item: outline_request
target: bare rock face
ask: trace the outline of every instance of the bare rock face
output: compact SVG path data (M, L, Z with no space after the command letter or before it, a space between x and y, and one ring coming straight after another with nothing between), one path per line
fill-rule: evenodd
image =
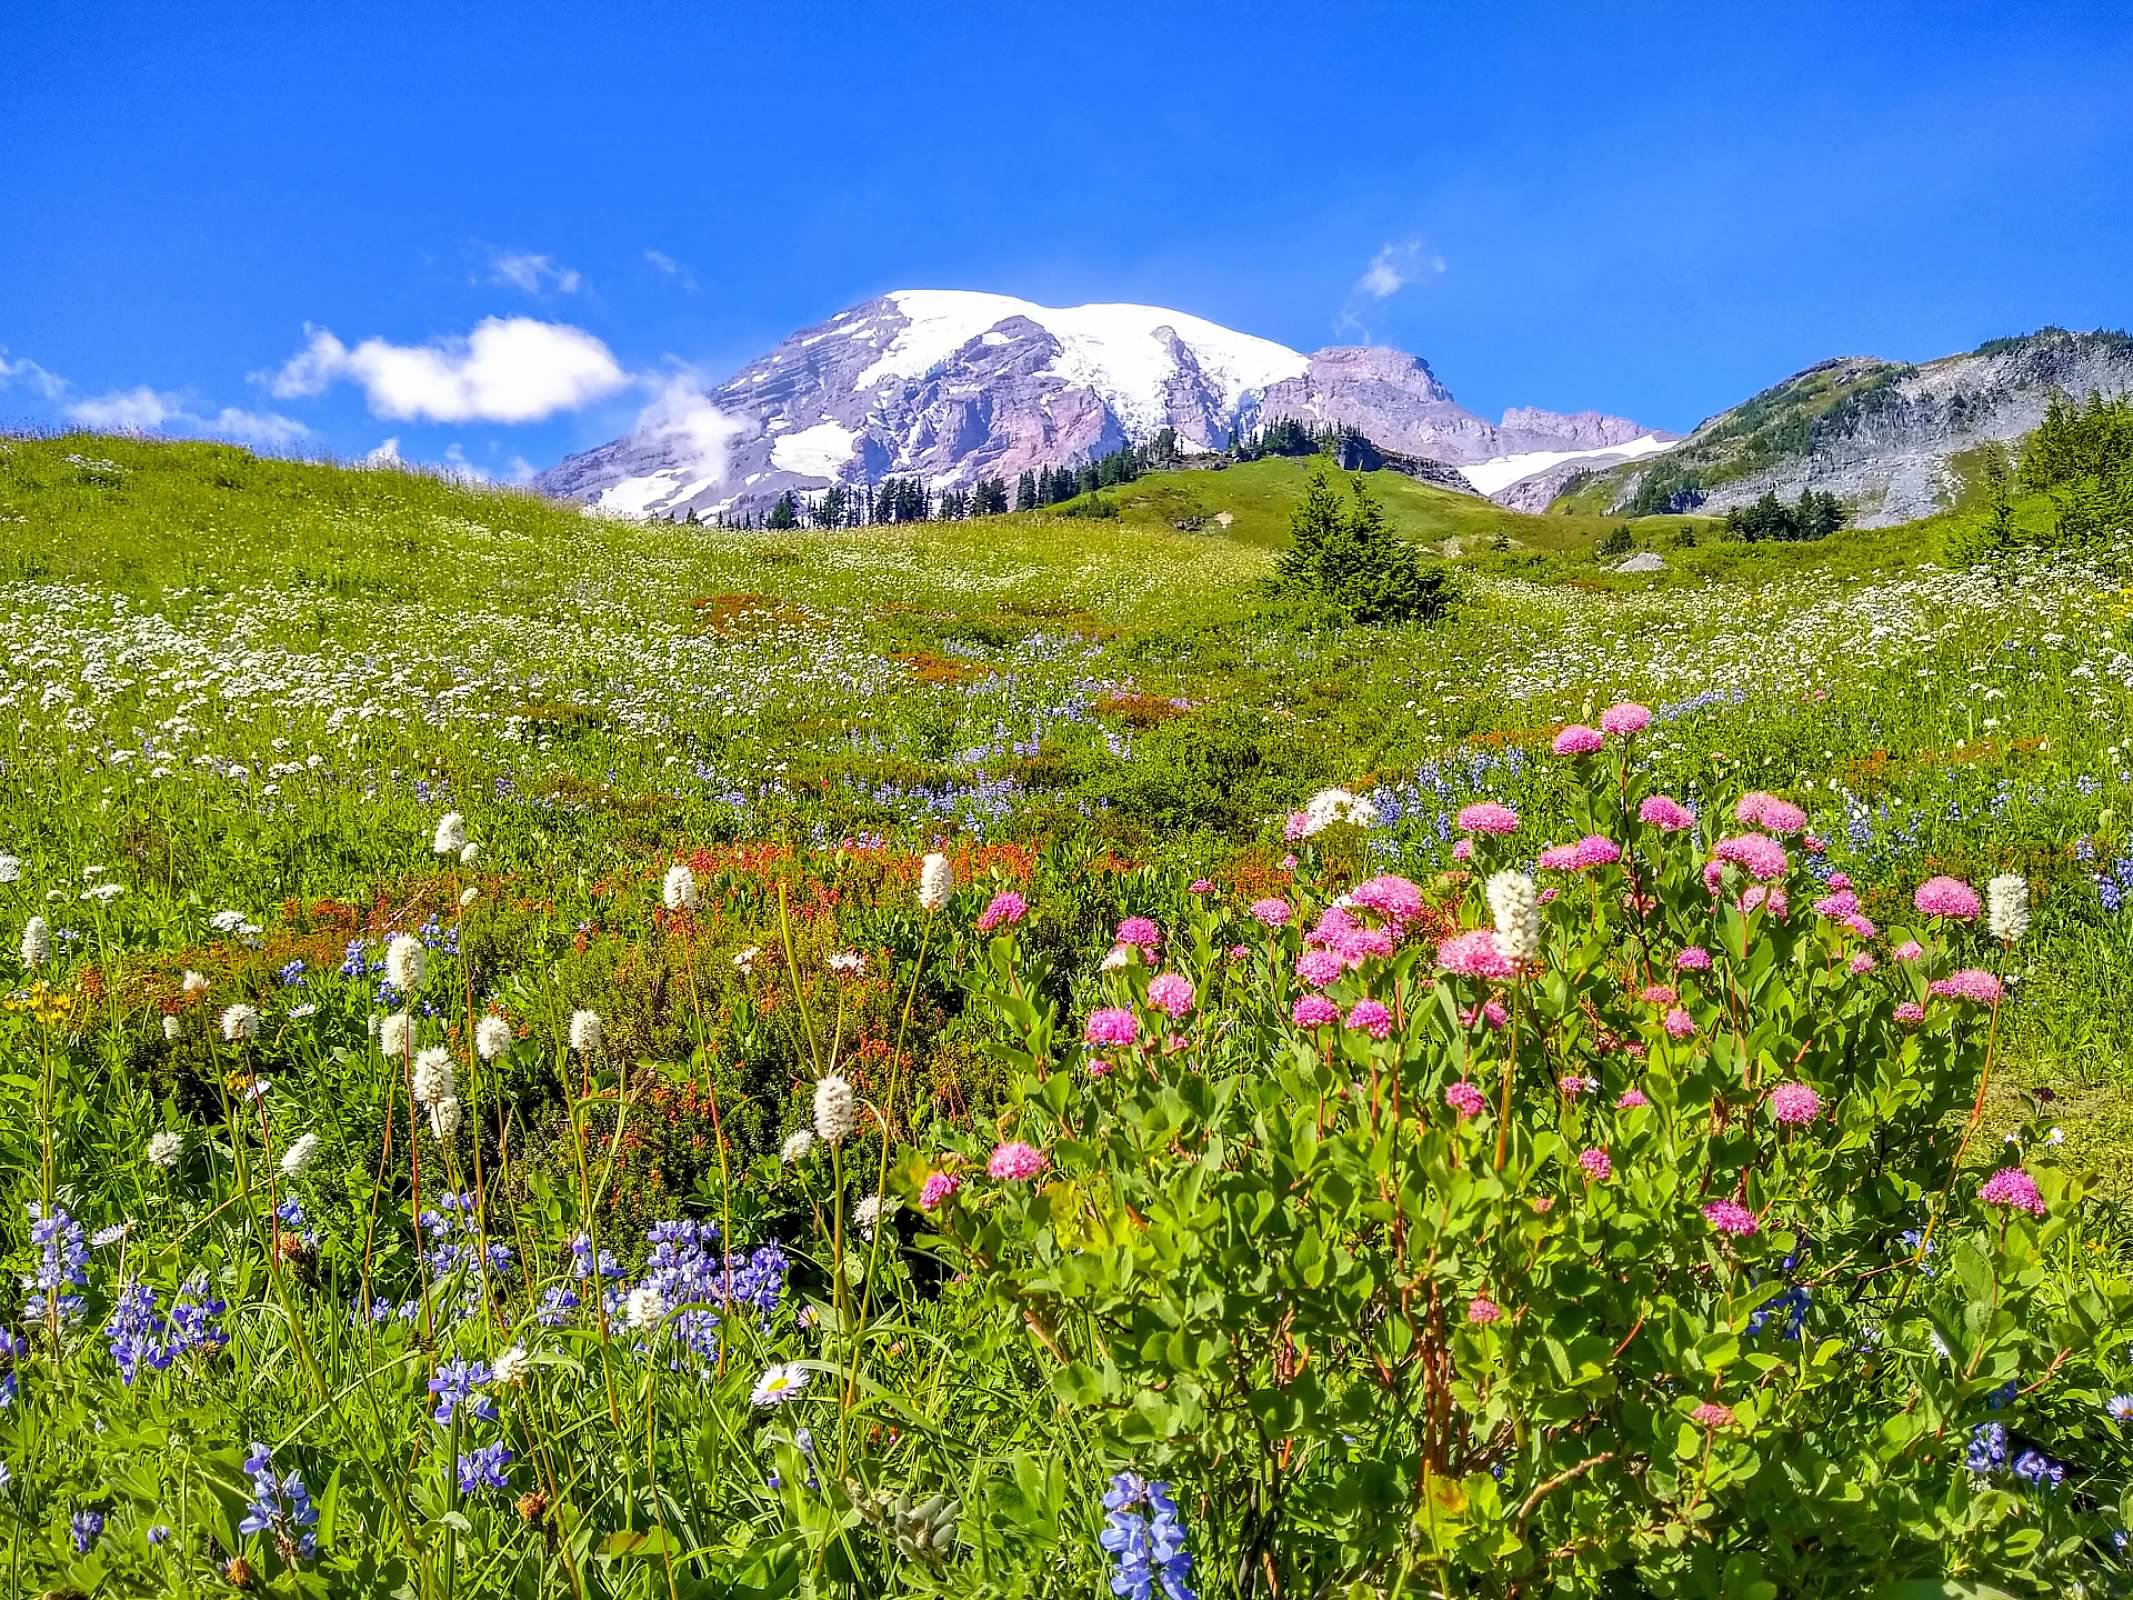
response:
M538 488L626 515L760 512L787 491L810 496L834 484L869 485L887 476L917 476L936 489L1088 460L1171 428L1188 449L1220 450L1234 432L1281 418L1355 427L1383 450L1426 463L1469 465L1516 450L1568 450L1640 432L1622 419L1519 409L1499 428L1461 407L1420 358L1380 347L1339 347L1309 355L1166 308L1120 305L1049 308L1002 295L907 289L849 309L789 337L722 385L662 399L629 436L569 458L534 481Z

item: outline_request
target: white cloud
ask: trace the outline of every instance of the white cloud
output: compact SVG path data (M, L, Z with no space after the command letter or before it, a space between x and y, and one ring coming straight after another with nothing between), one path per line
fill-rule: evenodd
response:
M491 282L515 287L530 295L540 296L549 285L561 294L575 294L582 285L582 277L578 271L563 266L544 254L498 252L491 256Z
M679 287L693 291L696 287L696 280L688 267L660 250L647 248L643 253L643 259L657 271L676 282Z
M604 342L579 328L522 317L490 318L481 321L469 336L403 347L374 337L349 348L327 329L308 327L307 347L264 380L276 398L317 395L334 381L349 380L363 387L373 415L402 420L529 422L583 406L625 387L629 380Z
M1387 299L1421 277L1441 275L1447 269L1444 257L1425 253L1419 238L1396 243L1388 242L1379 248L1355 286L1356 292L1377 300Z
M402 464L397 435L385 439L362 458L362 465L373 467L388 467Z
M309 436L309 427L279 413L250 411L226 405L211 416L194 413L183 395L141 385L86 398L64 407L67 418L86 427L107 431L164 431L244 441L282 450Z
M469 460L460 444L455 442L447 447L441 470L446 477L469 483L484 484L492 482L492 474Z
M704 396L699 375L685 371L665 379L648 405L639 414L630 436L642 443L667 445L680 455L675 465L691 477L723 478L729 444L748 431L749 423L720 411Z
M0 390L18 385L34 391L47 401L56 401L68 386L65 379L27 358L8 360L4 346L0 346Z

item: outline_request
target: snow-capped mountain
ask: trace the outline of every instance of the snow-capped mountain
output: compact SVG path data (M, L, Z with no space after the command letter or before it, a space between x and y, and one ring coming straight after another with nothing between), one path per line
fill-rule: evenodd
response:
M1003 295L951 290L898 290L793 334L726 382L699 394L670 392L623 438L567 459L536 480L536 487L626 515L760 511L782 494L912 475L939 489L1093 458L1170 428L1188 448L1220 449L1233 431L1282 417L1353 425L1386 449L1462 466L1476 464L1481 481L1506 483L1504 461L1546 453L1534 470L1584 455L1614 461L1660 447L1665 436L1621 418L1515 409L1493 424L1460 407L1422 359L1377 347L1340 347L1309 354L1174 310L1121 303L1052 308Z

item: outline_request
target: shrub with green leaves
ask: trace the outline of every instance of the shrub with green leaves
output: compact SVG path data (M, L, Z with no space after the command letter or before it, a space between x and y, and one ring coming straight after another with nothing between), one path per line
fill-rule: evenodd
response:
M1644 791L1631 751L1649 713L1627 704L1555 743L1579 793L1581 838L1538 851L1505 806L1478 803L1459 814L1469 872L1430 885L1355 873L1338 807L1298 814L1305 841L1292 892L1231 925L1211 910L1166 933L1139 919L1122 926L1097 1005L1075 1028L1041 1004L1009 929L978 984L1029 1073L1017 1135L989 1158L974 1144L912 1166L951 1260L1029 1330L1058 1391L1119 1460L1172 1485L1203 1581L1239 1592L1744 1596L1895 1595L1914 1580L1975 1580L2034 1595L2124 1593L2133 1290L2094 1253L2094 1203L2034 1125L2001 1150L1977 1138L2011 949L2027 927L2026 886L1930 880L1881 928L1789 802L1752 792L1719 817Z

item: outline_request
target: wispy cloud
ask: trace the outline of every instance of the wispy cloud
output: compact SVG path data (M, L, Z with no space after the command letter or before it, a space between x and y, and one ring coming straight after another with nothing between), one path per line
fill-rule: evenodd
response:
M546 254L498 251L490 256L488 282L516 288L529 295L540 296L551 290L564 295L577 293L582 285L582 275L576 270L562 265Z
M1367 344L1372 336L1363 316L1371 307L1382 304L1409 286L1443 275L1448 267L1443 256L1426 250L1418 237L1382 244L1351 287L1335 325L1337 329L1359 333Z
M400 346L374 336L350 348L328 329L308 326L306 347L275 372L255 375L278 399L317 395L337 381L360 385L373 415L400 420L530 422L584 406L626 387L631 381L602 340L576 327L521 317L483 319L468 336Z
M29 358L8 359L5 346L0 346L0 388L21 387L32 391L48 402L56 402L68 387L67 381Z
M630 436L641 442L666 446L675 452L678 462L691 476L723 478L731 444L749 431L750 423L721 411L705 396L702 375L685 369L660 380L651 402L639 413Z
M648 248L643 253L643 258L653 269L671 280L684 290L694 291L697 286L695 278L688 267L673 257L659 250Z
M235 440L283 450L308 437L311 430L303 423L279 414L226 406L210 414L194 411L185 395L142 385L110 391L67 404L63 414L83 426L106 431L167 432Z

